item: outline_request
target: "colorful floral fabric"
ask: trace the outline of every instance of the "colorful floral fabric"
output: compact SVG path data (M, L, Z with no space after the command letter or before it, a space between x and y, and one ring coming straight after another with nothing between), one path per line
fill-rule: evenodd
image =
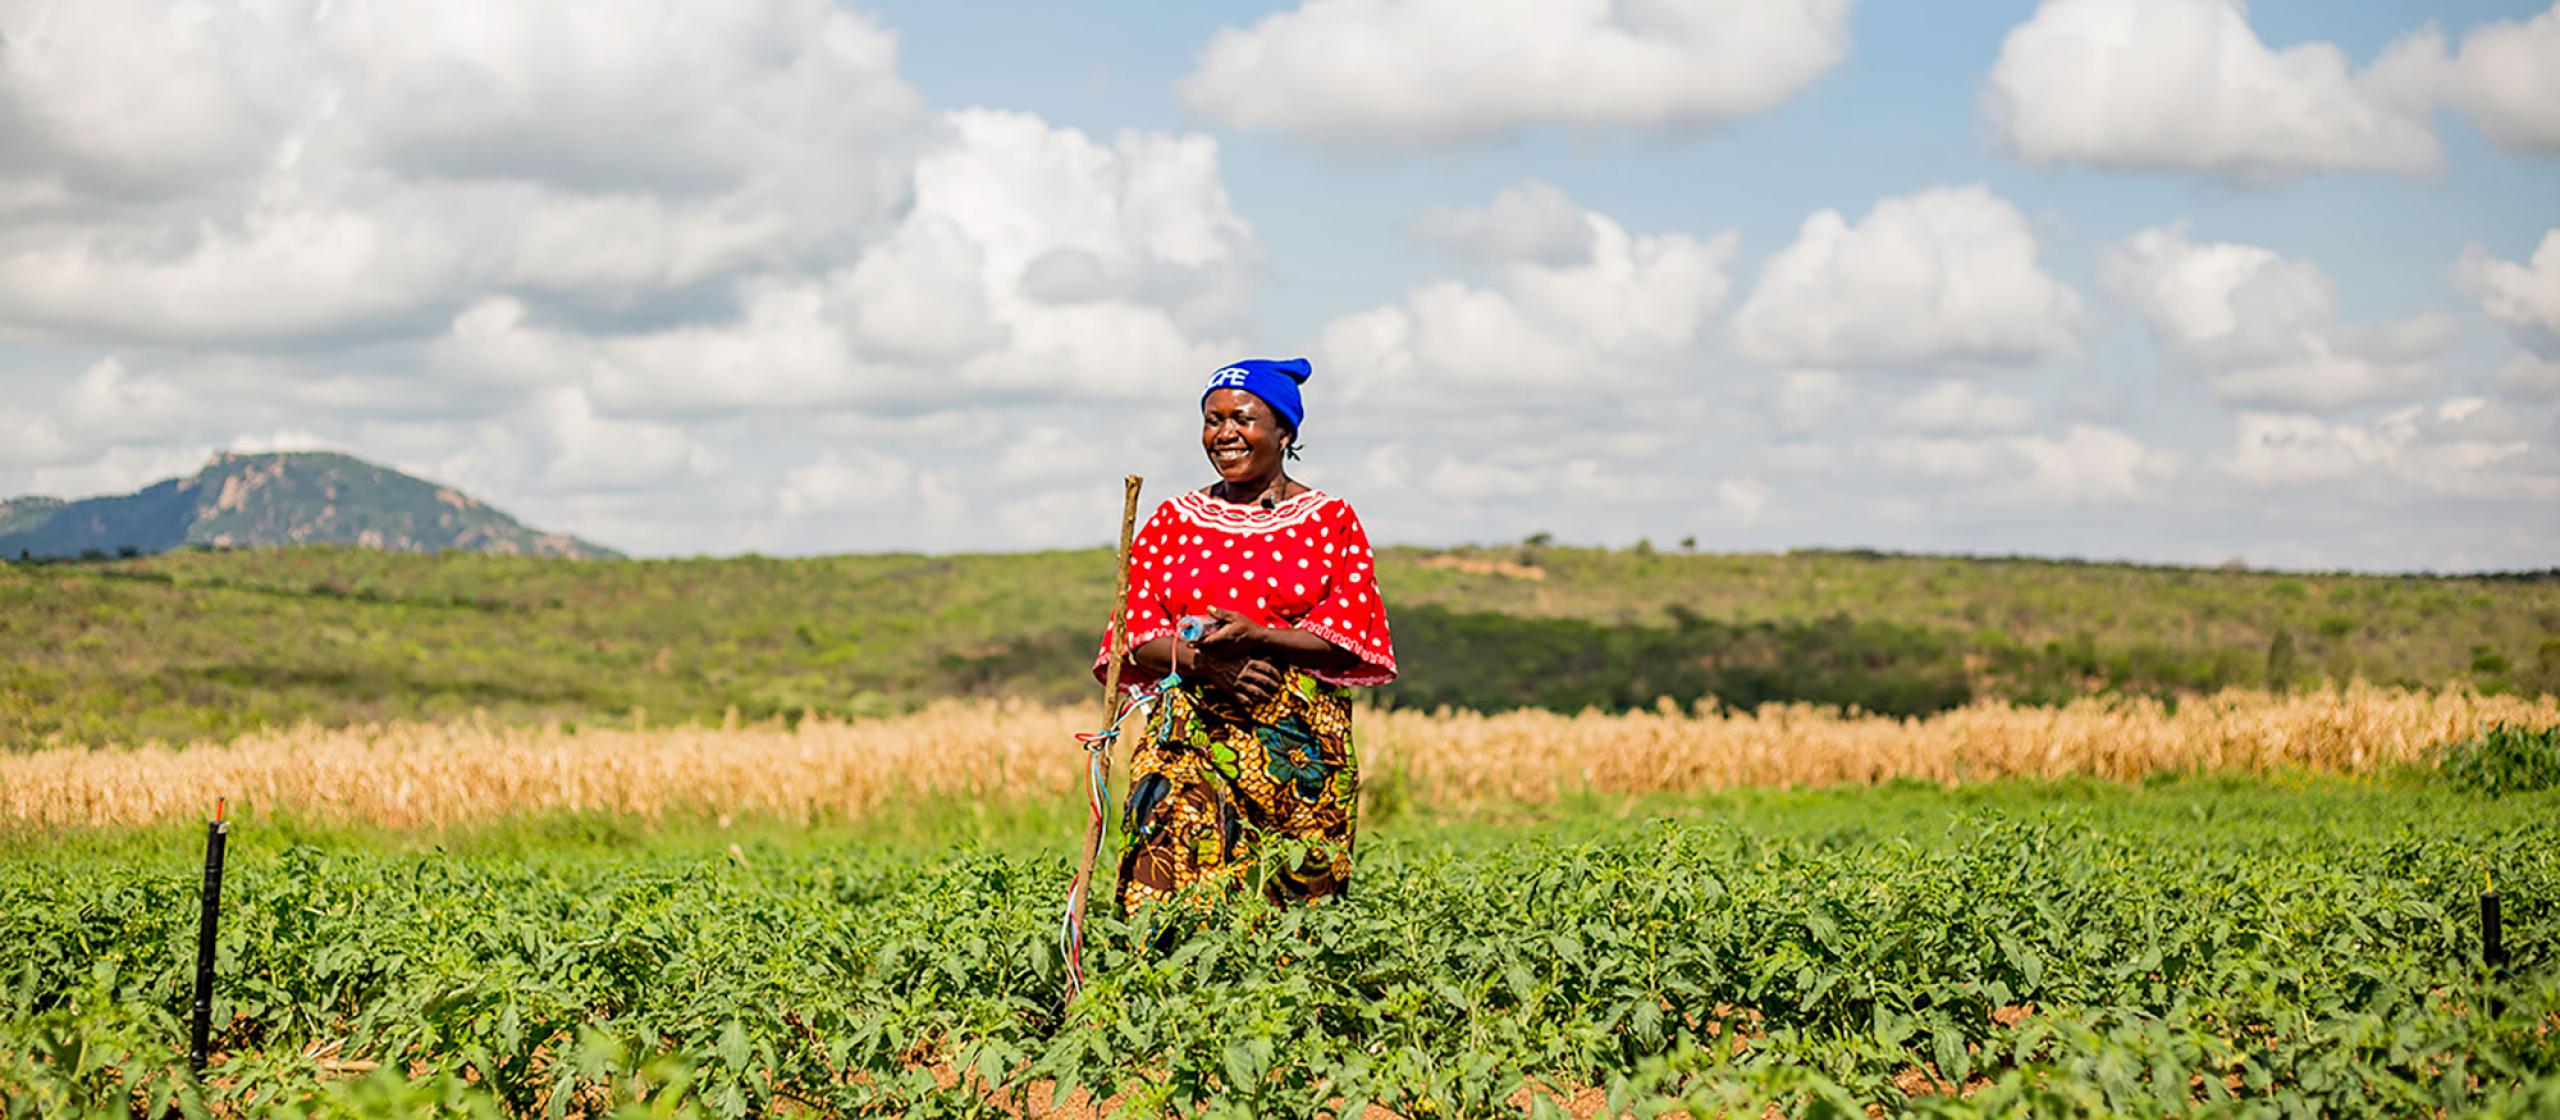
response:
M1279 693L1251 709L1228 695L1185 687L1167 692L1133 751L1130 796L1123 817L1117 895L1121 908L1167 898L1194 884L1223 881L1236 886L1257 886L1276 902L1340 895L1349 885L1357 799L1357 775L1351 735L1349 691L1293 669ZM1302 858L1269 859L1266 843L1283 836L1308 848Z
M1312 489L1265 510L1189 492L1162 503L1132 544L1131 587L1123 605L1130 649L1176 632L1181 620L1225 607L1265 627L1303 629L1360 658L1354 667L1325 675L1291 667L1278 694L1255 706L1191 682L1168 692L1135 744L1117 893L1124 910L1208 881L1256 885L1277 901L1340 895L1348 886L1358 790L1348 688L1392 682L1397 672L1392 638L1366 532L1347 502ZM1282 859L1264 858L1274 838L1304 852ZM1146 673L1124 669L1122 680L1134 688L1151 682ZM1110 657L1108 636L1094 663L1098 676Z

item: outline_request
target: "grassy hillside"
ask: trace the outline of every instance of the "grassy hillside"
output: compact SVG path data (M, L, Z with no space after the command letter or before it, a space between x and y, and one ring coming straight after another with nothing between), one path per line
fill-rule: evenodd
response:
M1004 694L1056 700L1090 695L1084 669L1108 593L1110 562L1101 551L934 557L901 555L596 563L476 554L413 555L312 546L280 551L191 551L106 563L0 567L0 746L215 736L274 722L489 715L500 720L673 720L901 710L935 696ZM1386 551L1381 562L1408 677L1379 699L1416 705L1618 707L1713 697L1735 705L1800 698L1908 715L1986 695L2042 702L2104 689L2171 695L2226 686L2358 678L2387 683L2468 681L2488 690L2560 691L2560 577L2458 578L2295 575L2046 562L1826 553L1702 556L1560 548Z

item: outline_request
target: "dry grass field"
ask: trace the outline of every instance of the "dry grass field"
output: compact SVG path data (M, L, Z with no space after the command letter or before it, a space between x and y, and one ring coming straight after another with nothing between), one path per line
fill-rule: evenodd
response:
M454 825L540 812L616 813L650 819L747 815L788 820L859 819L920 795L945 804L1012 805L1067 796L1082 778L1073 732L1088 727L1092 708L946 701L911 716L876 720L571 730L470 723L291 729L201 745L58 749L0 757L0 827L133 826L199 816L217 795L248 812L396 828ZM1950 784L2007 777L2135 780L2160 772L2369 772L2430 761L2437 747L2499 721L2539 728L2560 725L2560 701L2361 687L2286 695L2235 691L2167 707L2151 701L2095 698L2052 709L1984 703L1908 722L1779 705L1749 715L1709 711L1567 716L1534 710L1491 715L1364 711L1359 731L1364 783L1422 809L1451 809L1546 800L1577 792L1617 795L1708 792L1738 787L1861 784L1903 778Z

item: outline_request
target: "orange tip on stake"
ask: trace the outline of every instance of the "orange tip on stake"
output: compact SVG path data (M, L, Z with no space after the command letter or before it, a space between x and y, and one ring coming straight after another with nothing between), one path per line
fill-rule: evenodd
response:
M216 823L224 820L227 808L227 798L217 798L216 810L213 818Z

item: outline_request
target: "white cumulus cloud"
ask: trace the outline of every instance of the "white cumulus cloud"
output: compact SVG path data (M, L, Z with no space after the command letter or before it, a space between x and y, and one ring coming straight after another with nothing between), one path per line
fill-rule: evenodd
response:
M863 449L840 450L828 449L813 460L785 471L775 496L776 505L783 514L793 517L861 510L874 510L900 502L914 494L919 478L914 468L902 459Z
M654 293L824 257L883 228L905 199L915 151L931 141L937 123L895 71L895 39L866 19L819 0L675 0L640 18L611 0L489 7L400 0L351 0L306 11L234 0L185 5L88 0L20 5L0 16L8 63L0 68L0 181L11 195L46 200L28 221L0 222L0 322L62 338L229 344L289 343L333 335L399 336L491 295L531 294L613 308Z
M57 414L78 437L93 443L127 442L161 436L182 426L197 407L178 387L161 377L132 374L120 359L110 356L91 365L61 393Z
M1850 399L1851 394L1845 380L1836 372L1818 369L1789 370L1781 375L1768 400L1769 411L1782 431L1801 432L1813 430Z
M2143 311L2155 335L2182 361L2201 371L2215 395L2235 403L2300 411L2323 411L2410 396L2440 379L2436 360L2458 335L2458 324L2447 314L2423 314L2375 326L2341 326L2334 321L2334 284L2315 266L2251 244L2191 242L2182 224L2144 230L2111 249L2100 263L2103 282L2113 294Z
M2551 8L2524 21L2501 21L2475 26L2464 33L2457 49L2449 50L2443 31L2432 26L2394 44L2374 69L2407 95L2448 103L2460 111L2496 144L2515 151L2560 152L2560 3Z
M111 354L89 365L51 396L50 401L0 399L0 463L53 467L102 453L121 444L157 440L183 430L202 411L203 403L190 398L178 384L153 373L132 371L122 359Z
M1561 190L1538 181L1503 189L1485 206L1431 209L1414 223L1416 236L1441 245L1465 259L1492 264L1523 262L1561 268L1589 261L1596 237L1586 216Z
M1969 381L1945 378L1923 393L1905 400L1886 413L1887 423L1898 428L1933 433L1979 433L2019 431L2030 426L2034 416L2034 405L2023 397L1981 389Z
M1736 239L1731 233L1704 239L1681 233L1634 235L1605 215L1583 211L1579 216L1592 241L1586 261L1557 266L1520 259L1501 268L1499 288L1480 288L1448 280L1418 287L1399 302L1337 318L1323 329L1318 347L1324 366L1359 371L1362 380L1345 387L1343 400L1410 400L1438 389L1467 388L1550 394L1576 386L1610 390L1672 381L1690 364L1708 323L1728 293Z
M54 180L66 195L101 195L129 201L191 190L206 180L228 180L250 174L269 159L282 129L305 109L291 74L309 64L307 42L283 10L246 4L171 5L144 0L58 0L16 3L1 13L0 142L11 153L0 179Z
M950 115L945 140L918 160L910 208L897 225L828 269L758 274L739 283L732 317L592 335L539 319L514 296L489 297L456 315L429 353L440 368L502 383L562 379L587 385L599 403L621 411L671 414L858 407L913 411L1005 395L1033 400L1126 399L1202 373L1227 357L1259 243L1228 204L1214 143L1206 137L1130 132L1109 143L1020 114L973 110Z
M1718 480L1716 492L1719 510L1737 524L1747 527L1760 522L1773 497L1770 488L1759 480L1745 477Z
M2547 500L2560 497L2560 465L2532 440L2496 424L2479 398L2454 398L2431 408L2413 406L2395 410L2367 423L2337 422L2300 414L2245 411L2236 417L2232 444L2215 457L2220 471L2247 487L2266 489L2350 485L2389 486L2442 496Z
M1836 210L1819 211L1803 221L1796 240L1767 260L1754 290L1733 318L1736 350L1755 360L1781 365L1910 366L1952 363L1999 365L2028 364L2075 353L2085 317L2079 294L2040 267L2037 241L2022 213L1981 186L1937 188L1881 201L1854 225Z
M1273 129L1332 144L1371 148L1459 143L1539 125L1584 130L1705 128L1774 108L1838 62L1848 50L1847 0L1308 0L1300 6L1215 35L1180 90L1192 110L1232 126Z
M1701 539L1738 550L1809 543L2379 564L2548 563L2559 359L2549 340L2560 249L2494 241L2453 270L2464 292L2529 349L2471 395L2390 413L2310 414L2330 398L2404 402L2431 376L2449 316L2348 323L2318 269L2255 247L2178 243L2195 258L2118 292L2150 313L2166 356L2266 420L2241 440L2211 408L2122 409L2122 419L2073 424L2140 357L2093 333L2039 209L1959 186L1823 214L1756 247L1750 276L1722 224L1632 228L1542 181L1429 194L1403 232L1449 264L1396 294L1325 305L1325 283L1358 292L1410 247L1365 244L1360 191L1445 187L1484 165L1326 168L1319 235L1266 244L1239 204L1305 208L1311 196L1228 189L1239 153L1202 131L1063 126L1033 113L927 105L899 69L900 38L856 0L579 0L507 5L409 0L0 0L0 494L115 492L198 469L214 450L335 447L475 493L532 522L644 553L1093 546L1116 524L1121 474L1143 473L1155 499L1205 481L1190 404L1205 372L1242 353L1314 357L1305 480L1353 499L1383 541ZM1200 118L1370 152L1518 136L1533 147L1692 134L1788 103L1845 58L1850 2L1296 0L1249 19L1198 58L1189 92ZM2547 20L2519 20L2407 43L2333 84L2283 44L2223 56L2243 77L2269 66L2334 105L2467 113L2511 147L2532 152L2545 71L2528 66ZM1636 144L1606 161L1659 181L1608 188L1651 213L1687 197L1706 215L1749 199L1699 183L1683 147ZM2179 109L2218 144L2303 104L2272 96ZM1255 323L1258 276L1287 282L1280 323ZM2343 165L2275 143L2272 173ZM2408 157L2383 128L2373 165Z
M1865 460L1888 477L1954 489L1942 498L1960 506L2004 508L2046 508L2091 507L2156 498L2162 483L2176 476L2182 465L2176 452L2150 446L2135 435L2115 428L2084 423L2070 425L2059 434L2027 433L2011 435L1895 435L1869 441L1861 448Z
M2501 259L2476 245L2467 248L2456 267L2458 281L2481 301L2484 311L2504 328L2521 344L2547 358L2560 358L2560 228L2546 233L2528 262L2522 264Z
M676 478L714 474L723 466L720 457L675 424L600 416L581 389L561 386L541 393L529 405L533 429L539 432L549 451L543 482L556 489L576 491L655 488Z
M2506 392L2521 396L2560 396L2560 360L2546 360L2530 355L2517 355L2502 366L2495 379L2497 387Z
M2017 500L2049 505L2080 503L2098 504L2150 497L2155 483L2175 474L2179 466L2176 455L2153 449L2133 435L2113 428L2088 424L2072 424L2059 436L2014 436L2008 447L2028 462L2027 474L1994 492Z
M2002 145L2032 163L2072 162L2110 168L2205 171L2258 180L2311 169L2418 170L2435 166L2441 154L2426 121L2424 99L2408 96L2386 66L2353 73L2342 50L2324 41L2270 48L2250 25L2240 0L2048 0L2006 37L1982 95L1983 110Z
M918 467L892 527L791 517L749 524L736 512L829 506L830 428L892 429L920 416L1039 414L1055 429L1196 379L1238 352L1262 247L1229 202L1217 141L1199 133L1061 129L1033 114L929 107L898 71L898 38L872 17L830 0L571 0L526 6L347 0L323 4L0 1L0 447L0 491L120 482L265 432L292 433L464 486L539 523L647 547L927 544L884 535L911 528L944 545L1003 543L1003 524L939 519L987 480ZM950 449L921 433L881 455L950 456Z

